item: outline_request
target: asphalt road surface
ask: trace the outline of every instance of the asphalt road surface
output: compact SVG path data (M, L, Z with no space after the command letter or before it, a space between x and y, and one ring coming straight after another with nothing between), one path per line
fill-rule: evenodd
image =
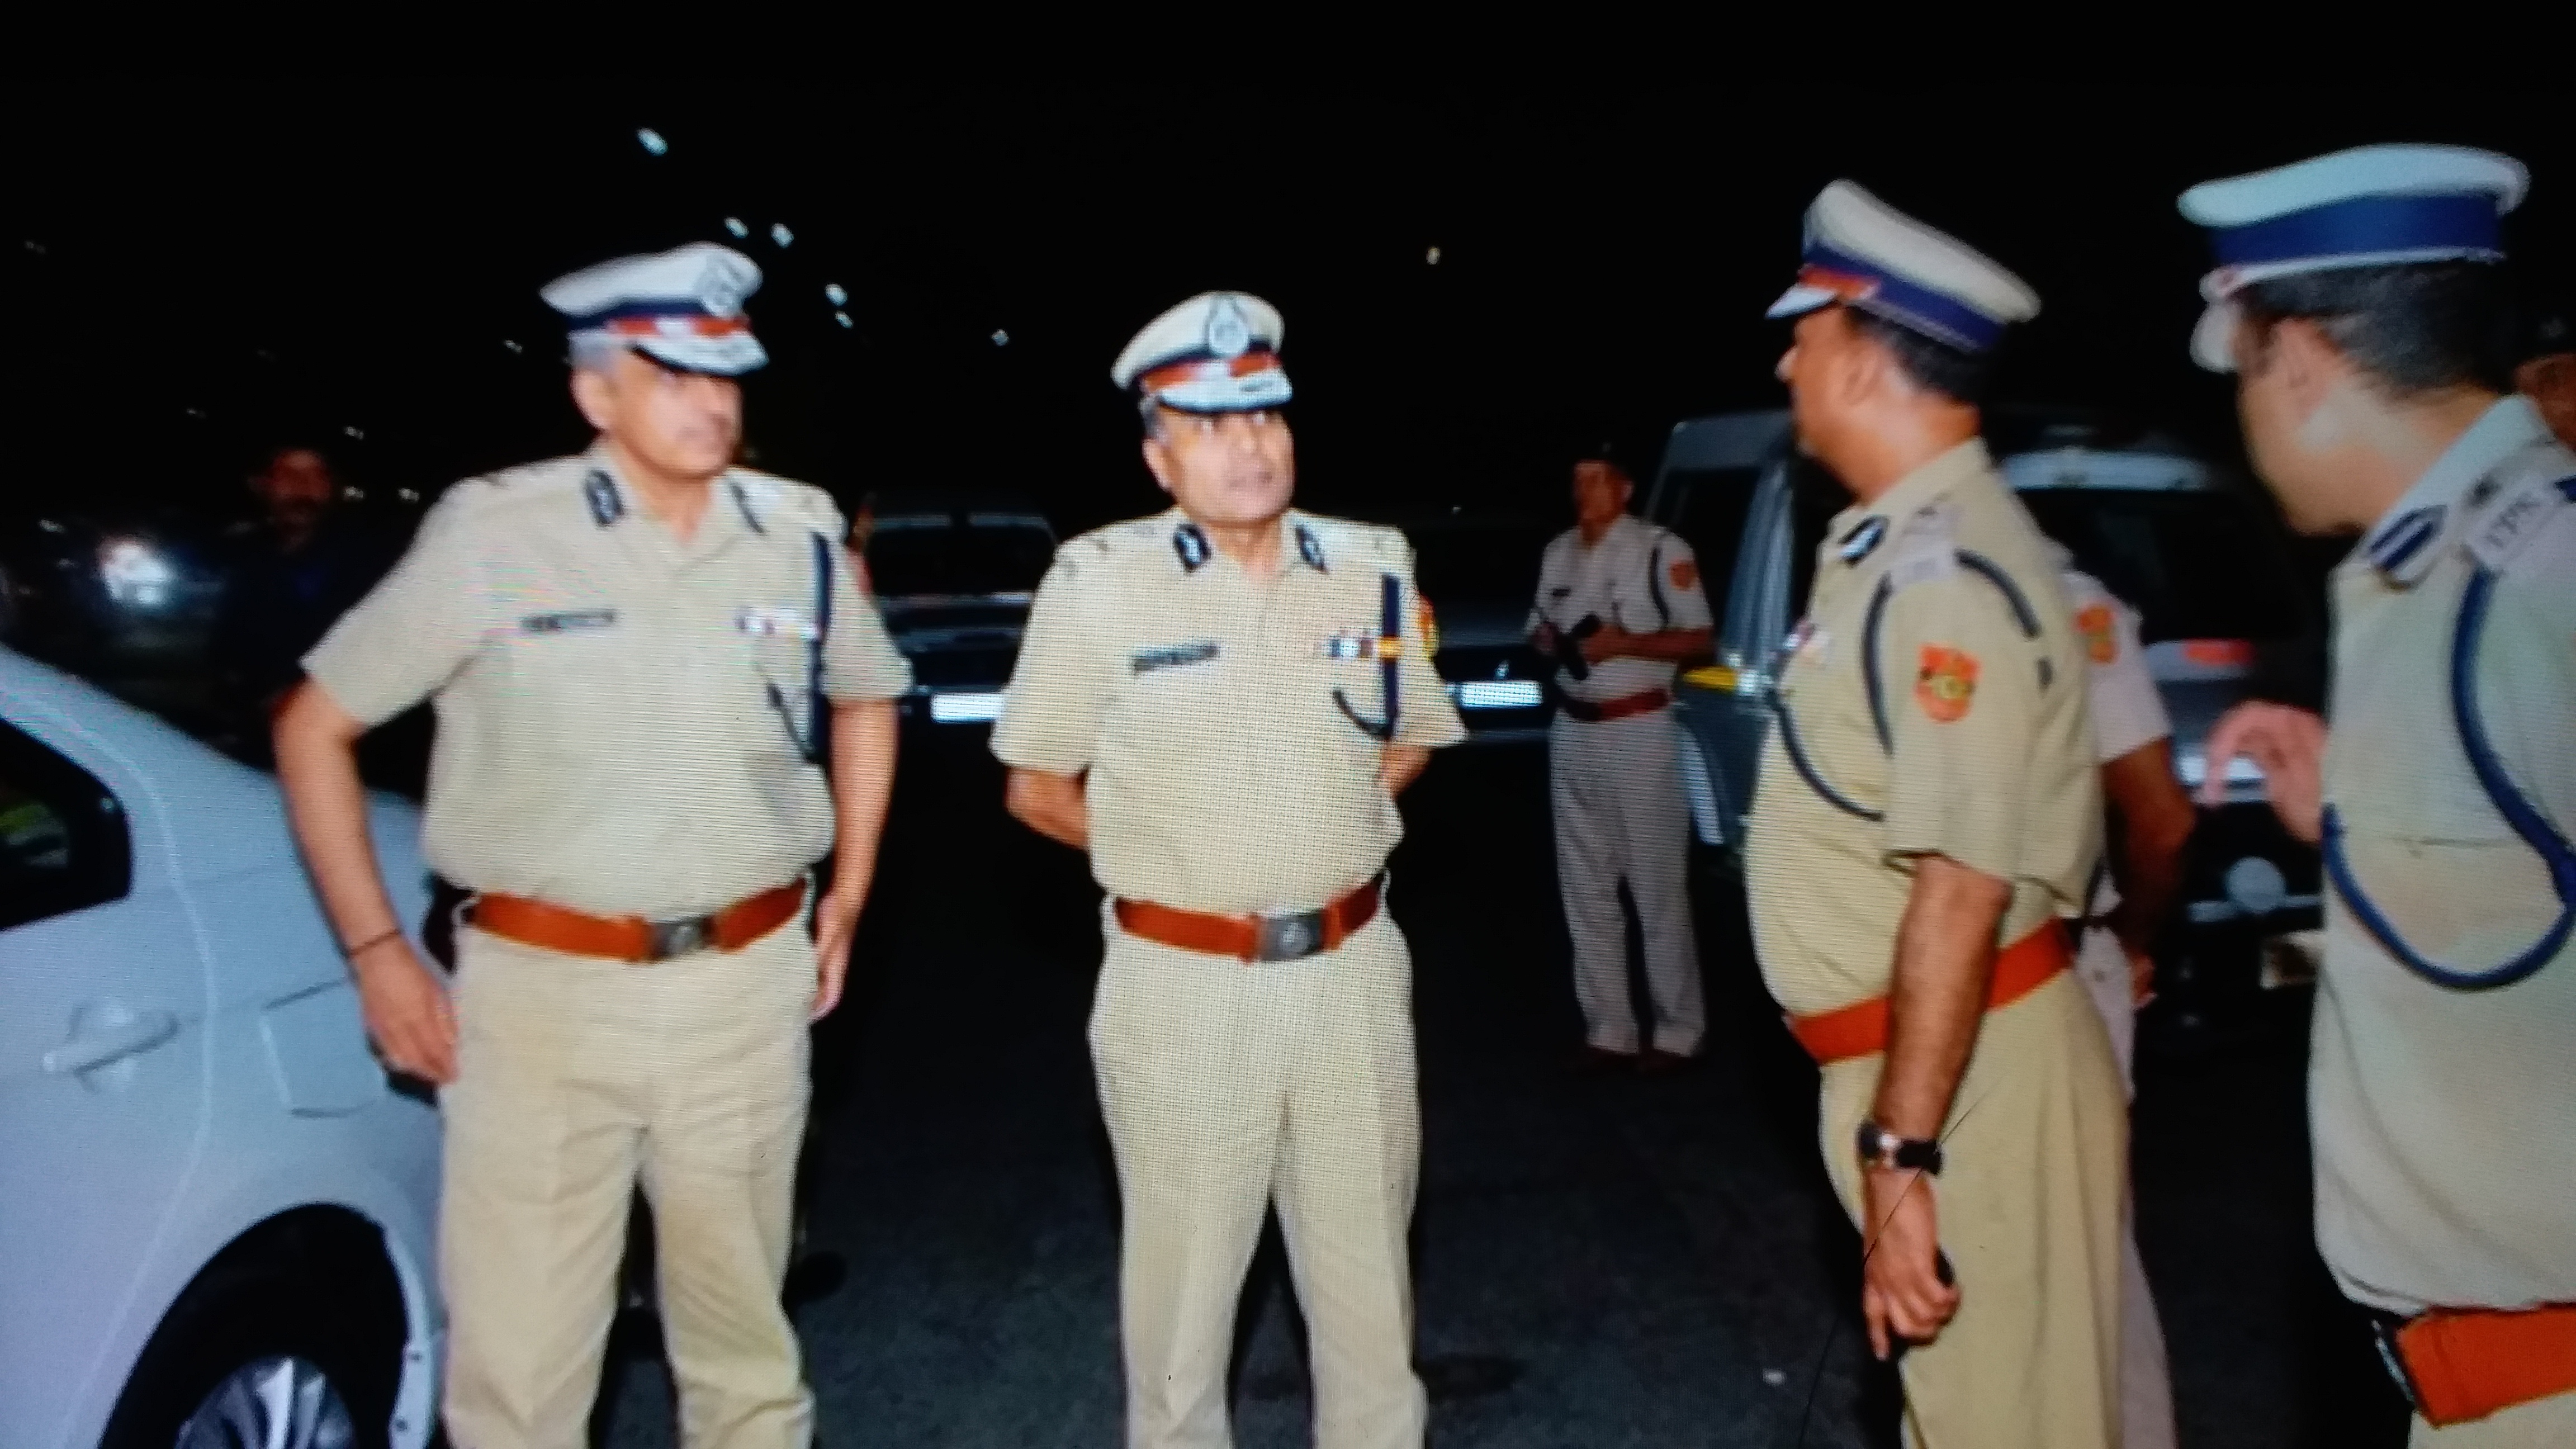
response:
M1740 908L1714 887L1700 901L1713 1024L1708 1060L1669 1079L1576 1080L1561 1065L1578 1036L1547 830L1542 750L1500 746L1447 752L1405 801L1413 834L1393 861L1392 907L1415 953L1426 1149L1415 1237L1420 1350L1435 1446L1893 1446L1893 1382L1867 1358L1857 1316L1857 1243L1823 1183L1812 1119L1814 1075L1784 1035L1751 967ZM826 1446L1111 1446L1122 1439L1116 1328L1117 1195L1082 1036L1098 954L1097 899L1081 860L1010 823L980 728L911 736L850 1004L819 1032L809 1262L792 1288ZM2265 1001L2219 1045L2170 1041L2151 1024L2137 1122L2138 1214L2164 1307L2185 1444L2195 1447L2402 1444L2404 1417L2310 1247L2302 1085L2306 1000L2288 991ZM1238 1442L1247 1449L1308 1443L1302 1331L1273 1236L1246 1292L1234 1397ZM601 1443L625 1449L674 1443L672 1407L648 1318L621 1324L596 1423Z

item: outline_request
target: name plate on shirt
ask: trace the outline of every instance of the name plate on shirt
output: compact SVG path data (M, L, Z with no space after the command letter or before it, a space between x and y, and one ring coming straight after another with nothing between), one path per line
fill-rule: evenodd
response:
M1218 656L1219 647L1216 641L1209 640L1138 651L1131 658L1131 671L1140 676L1156 670L1211 661Z
M617 621L617 612L613 607L525 616L520 622L521 631L531 634L551 634L609 627Z

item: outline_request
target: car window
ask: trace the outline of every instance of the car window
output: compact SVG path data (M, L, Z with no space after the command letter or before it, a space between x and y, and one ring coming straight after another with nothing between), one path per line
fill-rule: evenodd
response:
M1666 516L1659 520L1691 546L1707 591L1714 597L1723 598L1726 583L1734 571L1752 497L1763 470L1757 467L1670 470L1663 480Z
M0 930L99 904L123 896L130 884L130 856L124 819L115 797L87 772L14 727L0 726Z
M886 597L989 595L1033 592L1051 563L1056 542L1046 529L1026 524L977 524L961 526L942 521L922 524L889 520L869 535L867 558L874 591Z
M2020 494L2043 530L2074 553L2078 566L2140 612L2142 642L2176 639L2280 640L2301 634L2307 618L2288 556L2263 512L2236 495L2217 491L2152 491L2091 488L2036 488Z

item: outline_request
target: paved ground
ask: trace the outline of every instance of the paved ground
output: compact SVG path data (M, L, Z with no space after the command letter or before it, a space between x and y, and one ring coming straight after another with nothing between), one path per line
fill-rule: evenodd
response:
M1670 1080L1571 1081L1556 1066L1576 1031L1546 836L1542 757L1510 749L1451 753L1406 802L1415 833L1394 862L1393 908L1416 949L1427 1146L1416 1239L1421 1352L1436 1395L1431 1440L1440 1446L1892 1445L1890 1389L1857 1345L1855 1242L1824 1188L1809 1117L1813 1079L1760 996L1722 892L1703 902L1716 1033L1705 1066ZM910 754L863 952L864 992L822 1037L812 1246L840 1256L842 1281L797 1309L830 1446L1106 1446L1120 1442L1115 1296L1116 1196L1081 1037L1098 947L1090 886L1076 857L1022 833L998 813L999 775L974 739L952 733ZM2138 1120L2139 1211L2147 1256L2163 1290L2186 1442L2195 1447L2402 1443L2402 1421L2309 1247L2300 1081L2304 1000L2269 1001L2227 1050L2150 1060ZM1293 1304L1273 1250L1248 1294L1235 1412L1245 1449L1304 1444L1307 1397ZM667 1383L644 1335L626 1334L602 1401L601 1442L638 1449L672 1442Z

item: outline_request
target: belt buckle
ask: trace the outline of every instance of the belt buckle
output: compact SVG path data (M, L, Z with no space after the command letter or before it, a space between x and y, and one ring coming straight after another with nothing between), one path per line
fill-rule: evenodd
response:
M1267 963L1299 959L1323 950L1325 931L1324 910L1313 910L1290 913L1262 913L1256 917L1256 938L1253 961Z
M713 944L715 936L715 918L709 914L694 917L648 922L649 938L647 962L660 962L705 951Z

